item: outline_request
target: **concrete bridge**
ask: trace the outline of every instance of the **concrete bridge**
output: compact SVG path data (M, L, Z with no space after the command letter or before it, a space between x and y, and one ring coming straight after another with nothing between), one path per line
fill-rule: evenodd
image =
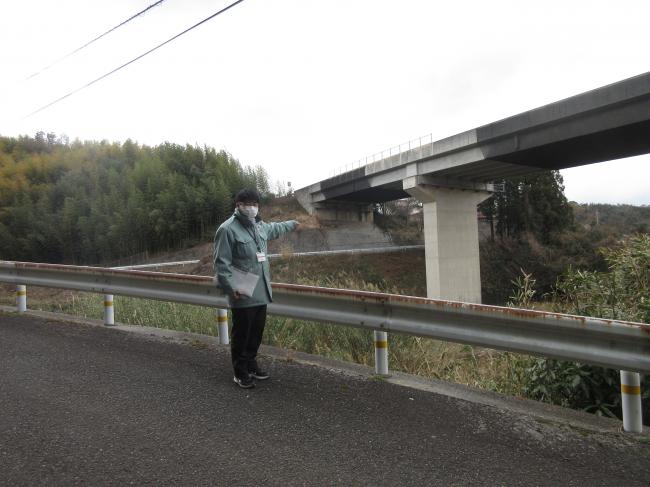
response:
M372 221L372 204L411 196L423 202L428 297L475 302L481 302L476 205L488 197L494 189L491 182L507 177L524 175L543 170L560 169L650 153L650 76L649 72L501 120L440 140L404 148L379 160L296 191L296 197L308 211L324 219Z

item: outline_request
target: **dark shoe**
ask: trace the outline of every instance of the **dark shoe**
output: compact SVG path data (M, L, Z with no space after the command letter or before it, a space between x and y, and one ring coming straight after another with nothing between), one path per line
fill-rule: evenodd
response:
M260 380L265 380L269 378L270 376L268 373L260 369L257 369L257 370L249 372L250 376L255 379Z
M234 376L234 382L240 387L246 389L253 388L255 384L253 380L250 375L249 376L241 378Z

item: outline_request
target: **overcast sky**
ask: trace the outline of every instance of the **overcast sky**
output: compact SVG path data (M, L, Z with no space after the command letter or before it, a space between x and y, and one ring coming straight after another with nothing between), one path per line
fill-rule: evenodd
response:
M46 131L86 140L135 141L153 146L164 141L204 145L227 150L244 164L265 166L272 180L290 181L296 189L328 176L338 167L425 134L436 140L598 87L649 71L650 1L556 1L308 0L248 0L106 79L31 117L25 115L111 70L206 17L233 1L213 0L168 0L87 48L30 79L25 78L151 4L156 0L75 0L2 2L0 16L0 135L13 136ZM580 202L650 204L650 155L563 171L567 198Z

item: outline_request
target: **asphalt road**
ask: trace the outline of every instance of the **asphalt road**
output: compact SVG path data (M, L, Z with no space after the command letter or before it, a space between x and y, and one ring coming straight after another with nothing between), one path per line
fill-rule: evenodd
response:
M445 485L586 485L647 486L650 478L650 443L645 439L626 439L625 435L597 433L563 427L504 410L289 361L267 358L265 362L273 377L252 390L242 390L233 385L227 349L169 342L113 329L0 313L0 485Z

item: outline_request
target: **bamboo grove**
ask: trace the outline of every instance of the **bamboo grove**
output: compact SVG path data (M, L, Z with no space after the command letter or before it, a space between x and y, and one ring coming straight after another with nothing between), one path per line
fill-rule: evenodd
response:
M118 143L87 141L73 141L40 132L34 137L0 137L0 259L79 264L104 264L124 256L183 247L211 234L219 222L223 221L232 210L232 195L242 187L250 185L268 193L268 176L262 167L244 167L228 153L211 148L167 143L152 147L131 142Z

